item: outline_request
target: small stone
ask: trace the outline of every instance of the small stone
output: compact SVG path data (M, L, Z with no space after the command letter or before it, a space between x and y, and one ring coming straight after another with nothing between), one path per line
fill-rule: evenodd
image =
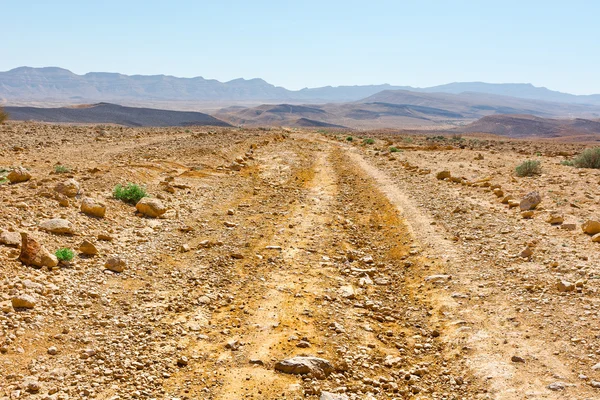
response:
M93 256L98 254L98 250L95 245L91 242L87 240L84 240L80 245L78 249L80 253L86 255Z
M521 213L521 217L525 219L531 219L534 215L534 211L532 210L528 210L526 211L522 211Z
M240 346L240 342L237 340L233 340L228 341L226 345L225 346L226 348L231 350L234 351L238 350Z
M99 218L104 218L106 211L106 206L103 202L87 197L82 200L80 211L87 215Z
M596 235L596 234L600 233L600 221L593 220L589 220L582 224L582 229L584 233L592 235Z
M64 195L71 198L76 197L80 190L80 185L75 179L69 179L65 181L57 184L54 189L57 193Z
M189 252L191 249L189 245L189 244L186 243L186 244L181 245L180 250L180 252L184 253L185 252Z
M452 279L451 275L437 274L439 275L433 275L425 277L425 281L433 283L444 283Z
M324 391L322 392L321 393L320 400L349 400L348 396L344 394L338 394Z
M563 223L564 222L564 218L562 215L556 214L552 213L554 214L550 214L547 219L546 222L553 225L559 225Z
M125 261L119 257L115 256L108 258L106 262L105 263L105 268L111 271L119 273L123 272L126 265Z
M56 218L54 219L47 220L40 223L39 228L46 231L56 234L73 234L74 232L73 226L71 222L64 219Z
M559 227L564 230L572 231L576 230L576 224L571 223L567 224L564 224L564 223Z
M346 285L341 287L340 286L339 292L341 297L348 299L354 299L356 295L354 288L350 285Z
M48 348L47 353L50 355L56 355L58 352L57 348L54 346L52 346Z
M30 309L34 308L36 304L36 301L32 296L24 294L23 295L19 295L12 298L11 301L12 305L14 309Z
M255 365L259 365L264 366L264 362L262 360L258 359L250 359L249 362L250 364Z
M517 363L524 363L525 361L525 359L519 356L515 355L514 354L511 358L511 361Z
M3 244L10 247L20 247L21 243L21 236L19 232L12 232L7 230L3 230L1 231L0 232L0 244Z
M570 292L575 290L575 286L573 283L563 280L561 280L557 282L556 287L559 292Z
M309 342L304 340L302 340L297 343L296 347L301 348L309 348L311 346Z
M493 190L493 192L498 198L499 196L499 198L504 196L504 192L499 188L497 188Z
M565 385L563 382L556 382L549 384L547 387L549 390L556 391L564 390L566 386Z
M189 363L189 361L187 357L185 356L181 356L177 361L177 365L180 367L184 367L188 365Z
M23 167L17 167L10 172L7 177L11 184L14 184L28 181L32 177L28 170L27 170Z
M327 360L321 358L309 356L305 357L299 356L293 358L277 362L275 365L275 370L281 372L289 374L298 374L300 375L311 374L318 379L326 379L334 370L333 365Z
M436 178L439 180L448 179L451 177L451 172L447 170L442 170L444 171L441 171L436 174Z
M600 388L600 382L598 381L591 381L590 384L591 387L596 388Z
M600 243L600 233L593 235L592 238L592 242L599 243Z
M532 247L528 246L523 249L519 255L520 257L524 258L528 258L532 257L533 253Z
M156 218L164 214L167 210L167 209L160 200L156 198L144 197L136 204L136 208L138 211L146 216L153 218Z
M541 202L542 201L541 197L539 193L535 191L529 193L523 198L519 204L521 210L523 211L535 209Z

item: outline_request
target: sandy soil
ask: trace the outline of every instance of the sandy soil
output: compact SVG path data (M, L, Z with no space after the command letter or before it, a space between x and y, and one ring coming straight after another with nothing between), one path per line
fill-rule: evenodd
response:
M213 128L143 129L14 123L0 127L0 175L22 165L33 175L28 182L0 185L0 230L30 233L52 252L65 246L76 250L83 240L94 242L100 253L94 257L78 256L66 266L36 269L18 261L19 249L0 244L0 399L24 398L55 399L243 399L526 399L598 399L600 375L597 323L599 246L580 230L582 221L600 217L600 173L559 165L564 153L575 154L582 146L466 139L440 143L418 138L378 135L373 145L345 141L345 136L305 131ZM142 184L169 209L161 218L146 218L111 195L115 185L130 182ZM329 376L284 374L275 370L276 362L296 356L315 356L329 361L335 369ZM492 193L491 183L518 199L536 189L543 200L528 220ZM511 171L520 160L536 157L543 161L543 176L516 179ZM41 230L40 223L50 218L66 218L74 226L74 235L59 235ZM107 216L95 219L79 211L84 196L104 201ZM56 195L55 186L71 177L81 184L78 196L66 199ZM104 269L105 260L113 254L127 260L125 270L119 274ZM13 309L13 298L30 294L36 302L32 309ZM575 231L545 222L550 213L563 215L565 224L577 224ZM456 182L435 179L441 169L466 179ZM557 281L578 282L574 291L559 292ZM528 258L518 256L528 243L534 254ZM69 168L69 173L55 173L57 163ZM490 184L471 184L488 176ZM391 144L404 151L390 154Z

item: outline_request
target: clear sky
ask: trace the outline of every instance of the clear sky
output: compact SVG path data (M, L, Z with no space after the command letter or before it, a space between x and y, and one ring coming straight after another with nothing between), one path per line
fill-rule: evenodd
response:
M291 89L307 87L386 83L421 87L459 81L523 82L577 94L600 93L600 1L563 0L443 1L314 0L276 1L247 0L196 1L62 0L0 0L0 36L3 40L0 55L0 71L22 66L61 66L79 74L95 71L135 74L162 74L186 77L200 76L225 81L237 78L262 78L271 83Z

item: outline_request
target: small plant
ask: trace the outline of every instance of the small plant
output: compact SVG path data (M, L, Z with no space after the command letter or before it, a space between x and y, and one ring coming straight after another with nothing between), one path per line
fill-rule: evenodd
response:
M371 145L375 143L375 140L371 138L367 138L363 140L363 143L367 145Z
M67 173L71 172L71 169L69 167L62 165L56 165L54 168L55 173Z
M516 175L520 177L527 177L541 174L541 162L536 160L526 160L515 168Z
M0 124L2 124L9 119L9 114L3 109L5 108L0 107Z
M567 166L574 166L574 161L572 160L563 160L559 163L562 165Z
M390 147L389 150L392 153L401 152L401 150L395 147Z
M74 258L75 254L72 249L66 248L60 248L62 249L58 249L55 253L55 255L59 261L63 261L68 262L72 260Z
M535 155L539 157L543 155L542 154L541 152L536 152Z
M413 143L413 138L409 137L405 137L401 140L404 142L409 144Z
M585 150L578 156L573 160L573 164L578 168L585 168L600 169L600 146L595 148L589 148Z
M132 204L137 204L142 197L147 197L148 195L144 188L139 185L131 183L128 183L126 187L119 184L114 188L113 193L113 197L124 202Z
M353 137L352 136L348 136L347 138L346 136L346 141L350 141L349 142L353 141Z

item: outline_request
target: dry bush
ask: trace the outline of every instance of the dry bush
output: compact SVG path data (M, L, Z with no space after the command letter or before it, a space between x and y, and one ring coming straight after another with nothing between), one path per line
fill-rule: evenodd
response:
M524 177L538 175L541 173L541 165L540 161L534 160L527 160L522 163L515 168L516 175L520 177Z
M589 148L585 150L578 156L572 161L574 165L579 168L587 168L600 169L600 147L595 148Z

